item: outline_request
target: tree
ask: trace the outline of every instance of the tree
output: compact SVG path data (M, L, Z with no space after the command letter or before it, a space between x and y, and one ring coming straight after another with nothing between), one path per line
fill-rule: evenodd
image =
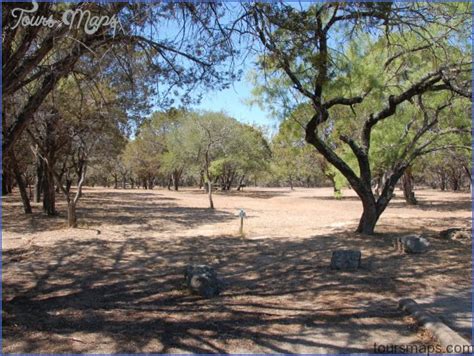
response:
M305 181L308 186L310 180L313 179L315 185L322 185L328 179L333 187L335 196L340 198L342 185L341 176L332 166L328 164L324 157L312 148L304 139L304 128L300 120L304 121L310 118L313 112L310 105L301 104L289 114L280 125L279 131L273 139L272 145L273 155L273 165L275 174L289 183L291 190L296 181L303 185Z
M3 152L7 153L32 121L42 104L62 79L67 78L78 70L77 66L81 61L86 60L101 68L104 63L114 63L113 68L120 71L132 84L132 90L124 92L131 94L127 98L135 97L140 90L147 92L158 82L164 90L157 93L158 97L168 99L159 104L170 104L178 96L188 103L193 97L188 93L197 87L227 87L229 78L234 78L230 68L222 68L221 63L234 52L229 39L229 27L222 24L222 12L220 4L165 3L161 4L105 3L86 2L76 3L16 3L2 3L2 64L2 85L3 109L11 97L21 96L23 100L15 116L8 122L3 122ZM52 26L18 26L19 14L23 9L39 17L50 17L56 21ZM89 16L107 16L116 20L116 26L104 26L86 31L82 13L85 18ZM75 23L69 26L61 20L66 11L70 14L76 12ZM160 26L165 22L174 24L177 32L169 31L164 36ZM137 63L148 75L135 80ZM119 88L122 82L118 75L112 84ZM140 88L139 84L153 84L146 88Z
M327 3L311 5L302 11L285 4L246 4L251 30L266 52L258 63L269 77L276 77L276 81L291 84L279 90L268 90L265 94L273 97L285 90L301 101L309 102L314 110L310 120L305 123L305 140L317 149L347 180L361 200L364 209L356 232L373 234L376 223L392 198L395 186L408 167L419 157L444 148L463 145L441 144L441 138L453 133L471 131L463 126L442 126L441 119L457 98L470 98L471 55L468 34L471 18L468 4L390 3ZM386 180L377 198L372 189L371 143L373 134L386 123L400 119L400 112L409 108L420 113L411 120L406 133L398 132L399 151L391 150L394 154L386 171ZM357 165L351 167L350 160L343 158L331 143L335 138L348 149Z
M76 80L72 78L62 79L50 97L45 101L36 114L38 116L31 127L26 130L31 140L34 153L42 167L41 172L42 176L40 180L43 184L43 208L48 215L56 215L55 199L55 186L64 194L68 207L68 226L73 228L77 226L76 207L82 193L82 187L86 180L86 173L89 166L97 164L106 154L114 154L114 150L120 147L123 140L119 125L127 115L122 111L120 99L113 90L108 89L108 82L97 83L93 86L86 80ZM76 194L73 195L71 189L76 178Z

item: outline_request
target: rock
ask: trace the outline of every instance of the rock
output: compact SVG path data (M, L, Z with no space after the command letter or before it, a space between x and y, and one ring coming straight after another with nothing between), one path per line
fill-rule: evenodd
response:
M397 239L397 247L399 251L403 251L407 253L416 254L425 253L428 249L430 245L428 240L418 235L407 235Z
M220 291L218 279L214 269L206 265L188 265L186 268L184 273L185 283L187 287L192 293L201 295L202 297L209 298L219 295Z
M346 270L354 270L359 269L361 260L361 252L357 250L336 250L338 251L333 251L331 261L331 266L330 264L331 269Z
M472 238L471 231L467 229L461 228L450 228L440 232L440 237L444 239L455 240L463 240L470 239Z

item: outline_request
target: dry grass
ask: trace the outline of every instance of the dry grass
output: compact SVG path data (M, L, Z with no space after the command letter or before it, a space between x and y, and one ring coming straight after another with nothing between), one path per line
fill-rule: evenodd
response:
M408 207L397 197L381 219L376 237L352 233L361 210L360 203L350 190L342 200L333 200L330 189L250 189L243 192L220 193L215 196L216 211L208 210L206 195L193 189L178 192L125 190L87 189L79 205L80 229L64 230L64 216L49 218L38 212L29 217L23 216L17 196L5 197L3 203L3 351L29 353L120 353L142 352L323 353L372 352L373 344L405 344L426 342L397 309L398 298L409 297L425 300L437 313L448 313L453 296L469 292L471 280L471 245L435 239L438 231L452 226L471 226L471 201L469 193L441 193L428 190L417 191L420 206ZM191 262L211 264L225 282L225 289L221 296L212 300L201 300L182 289L182 269ZM407 232L425 233L433 247L427 254L418 256L398 255L392 245L392 238ZM331 252L337 248L355 248L363 250L363 268L354 273L332 271L328 268ZM239 236L238 208L246 209L245 238ZM62 202L58 210L66 211Z

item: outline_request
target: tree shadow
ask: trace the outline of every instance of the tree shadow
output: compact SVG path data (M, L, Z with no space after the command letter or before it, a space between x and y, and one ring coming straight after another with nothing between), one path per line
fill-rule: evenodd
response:
M408 205L405 201L401 200L390 202L389 208L410 209L414 209L426 211L450 212L463 210L464 211L472 211L472 201L470 198L460 197L455 201L435 201L435 202L424 200L419 199L418 204L414 205Z
M169 228L168 224L191 228L202 225L222 222L235 219L235 215L221 210L204 208L182 207L173 202L175 198L165 197L160 194L139 192L135 193L117 190L113 192L86 192L79 202L77 208L77 216L80 227L96 227L100 230L100 226L108 224L119 225L136 224L141 225L142 229L152 229L156 231L167 231ZM48 216L41 212L35 212L29 215L21 214L19 206L9 209L8 214L3 215L3 229L14 233L29 234L45 231L59 230L66 227L66 206L64 200L58 200L57 205L58 214L54 216Z
M218 190L213 191L213 195L224 196L230 196L251 198L258 199L270 199L275 197L288 196L291 192L290 190L286 191L282 190L260 190L253 188L251 189L238 191L234 189L228 191ZM208 194L203 190L186 190L186 193L197 194Z
M319 201L339 201L343 202L348 201L360 202L360 198L357 196L343 196L339 197L329 196L310 196L306 197L301 197L301 199L305 199Z
M396 309L399 297L416 296L440 276L466 276L469 270L470 253L439 240L428 254L419 256L399 255L392 247L393 234L380 234L377 238L348 233L341 233L295 241L284 238L249 240L232 236L179 238L167 239L141 238L125 235L123 241L105 241L100 239L76 240L65 239L50 246L34 246L31 251L7 249L3 256L4 289L3 337L6 352L97 352L102 346L109 352L131 353L138 352L224 353L232 351L271 353L323 353L372 352L373 342L396 342L413 334L403 321L403 314ZM215 299L204 300L183 290L183 269L188 263L205 263L214 266L224 285L223 293ZM361 249L364 257L362 268L356 272L334 271L328 268L332 251L339 248ZM388 339L378 340L383 335Z

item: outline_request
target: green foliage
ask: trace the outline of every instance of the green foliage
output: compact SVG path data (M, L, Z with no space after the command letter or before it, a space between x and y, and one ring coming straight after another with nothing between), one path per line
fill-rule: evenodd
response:
M271 155L268 143L259 129L241 123L223 113L217 112L192 112L176 110L172 110L165 113L156 113L141 126L135 139L129 142L123 156L124 160L135 174L141 177L166 177L176 173L182 174L197 181L202 177L206 180L216 181L220 179L230 179L230 185L237 176L248 176L265 170Z

